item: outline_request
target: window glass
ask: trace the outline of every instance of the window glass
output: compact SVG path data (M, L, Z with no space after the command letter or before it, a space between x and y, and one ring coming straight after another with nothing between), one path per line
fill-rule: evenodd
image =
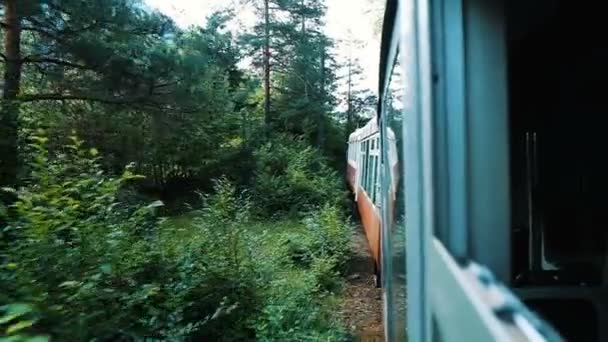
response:
M371 168L369 186L369 192L368 192L370 199L371 202L374 203L375 195L375 185L374 187L375 179L375 173L376 175L375 166L375 157L373 154L370 158L370 166Z
M361 181L361 185L363 189L366 189L366 184L368 168L367 165L368 165L367 160L367 141L363 141L364 150L362 155L362 159L363 171Z
M382 187L384 191L383 205L385 225L383 228L385 252L383 256L384 285L386 290L387 301L389 337L393 340L406 340L406 260L405 237L405 186L403 182L404 176L404 157L402 135L404 88L402 72L397 59L391 77L383 108L383 158Z
M369 197L370 193L369 191L370 177L370 170L371 166L370 159L370 142L368 139L366 142L367 147L366 150L366 169L365 186L365 190Z
M374 156L373 158L374 162L373 167L373 181L371 186L372 196L372 202L375 203L377 202L377 192L378 172L378 156Z

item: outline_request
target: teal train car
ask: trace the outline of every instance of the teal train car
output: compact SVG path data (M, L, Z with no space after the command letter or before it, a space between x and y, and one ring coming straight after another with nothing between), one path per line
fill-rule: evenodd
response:
M376 117L349 137L347 174L361 217L374 217L363 221L384 293L385 339L391 341L608 341L608 206L604 198L608 190L608 163L603 161L608 104L604 95L608 78L608 42L603 33L604 12L599 5L575 3L563 0L388 0L386 6L380 55L379 102Z

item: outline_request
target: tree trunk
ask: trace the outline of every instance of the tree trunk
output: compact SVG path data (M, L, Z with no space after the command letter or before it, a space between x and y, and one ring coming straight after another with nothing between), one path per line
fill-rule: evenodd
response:
M352 62L350 57L349 55L348 63L348 67L347 96L347 131L346 133L348 138L349 133L350 134L353 127L352 122L353 119L352 110L351 89L352 85Z
M17 184L18 161L18 152L17 145L19 105L16 100L20 87L21 71L22 63L20 50L21 28L20 18L18 17L17 5L18 0L4 0L5 9L4 24L4 49L5 59L4 84L2 100L2 110L0 116L0 186L13 186Z
M300 2L302 14L301 23L301 28L302 38L304 42L305 36L306 27L305 22L305 14L304 0L301 0L301 4Z
M319 111L318 124L317 147L321 152L323 149L325 138L325 134L324 115L325 106L322 106ZM325 74L326 74L325 70L326 48L323 44L321 54L321 87L322 103L325 104L326 97L325 90Z
M270 40L269 17L269 0L265 0L264 4L265 18L265 40L264 63L264 73L265 107L265 122L268 127L271 119L270 116Z

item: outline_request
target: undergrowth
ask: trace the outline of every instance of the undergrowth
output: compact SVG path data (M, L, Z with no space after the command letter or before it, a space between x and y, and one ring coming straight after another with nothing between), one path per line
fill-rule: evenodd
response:
M111 177L102 172L96 149L85 149L82 142L75 137L58 153L51 156L46 147L46 137L41 133L31 137L30 178L20 190L4 189L19 198L14 206L0 213L8 223L0 236L4 246L0 254L0 341L52 340L63 341L133 341L148 337L172 341L346 341L348 336L335 315L336 293L341 287L340 274L348 257L349 228L336 205L327 204L307 214L304 220L263 222L252 218L253 202L224 179L217 181L213 195L204 197L204 206L181 220L158 219L157 208L162 207L162 202L142 203L124 200L130 185L140 178L127 168L120 177Z

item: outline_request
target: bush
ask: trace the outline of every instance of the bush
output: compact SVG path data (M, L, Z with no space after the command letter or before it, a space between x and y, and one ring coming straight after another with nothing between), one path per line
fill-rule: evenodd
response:
M348 341L347 335L332 313L332 308L329 304L328 294L320 293L316 275L309 272L296 272L292 271L282 277L278 278L271 283L267 298L267 302L262 312L255 321L256 335L256 341Z
M272 263L274 278L270 279L266 294L266 303L260 316L255 320L256 336L260 341L343 341L348 340L348 335L332 313L334 309L333 303L334 297L333 293L340 288L341 282L339 275L348 257L349 245L351 233L350 228L340 216L340 211L334 206L326 205L320 211L309 214L298 229L286 229L276 234L279 238L266 238L273 242L265 249L270 249L275 257ZM275 274L282 274L278 278ZM338 243L342 246L333 246Z
M284 136L280 136L263 145L253 153L256 160L255 179L253 190L255 202L261 215L265 216L292 215L299 212L312 210L328 203L335 205L344 205L346 196L344 188L340 179L336 172L329 168L324 160L317 151L298 139L294 140Z
M246 261L248 257L239 240L239 230L233 228L242 224L244 209L232 200L224 185L218 185L218 195L210 200L191 236L180 239L178 229L159 224L154 211L163 204L157 201L145 206L128 204L118 201L120 190L139 177L127 170L118 178L107 177L101 170L96 149L86 150L76 137L55 156L50 156L44 135L39 134L31 138L30 176L26 185L17 192L18 200L14 206L16 215L10 219L5 230L13 239L3 259L6 265L0 268L0 306L25 301L35 306L40 318L33 328L60 340L113 340L121 336L139 337L154 336L177 338L200 336L221 336L216 322L220 321L234 329L244 325L244 314L238 311L250 310L249 303L255 301L255 277Z
M249 317L259 311L262 304L259 276L259 268L253 257L255 245L250 243L246 228L249 221L249 201L245 196L238 196L233 185L223 179L216 182L214 195L204 198L204 207L196 213L188 236L183 239L172 250L178 257L178 286L175 290L181 302L187 309L185 316L188 321L200 321L205 323L203 328L190 335L194 340L231 341L252 339L254 333L249 324ZM176 232L165 232L167 241L175 240Z
M272 223L270 234L256 231L250 215L251 202L224 179L217 181L212 196L204 196L204 207L195 213L189 223L173 224L157 218L157 209L163 205L158 201L145 205L123 201L125 188L139 178L127 168L120 177L109 177L102 172L96 149L85 149L82 142L75 137L55 155L49 154L44 134L31 136L29 169L31 174L24 187L15 192L18 198L4 232L12 239L0 259L0 339L27 340L30 336L43 335L58 340L136 340L148 336L171 340L259 341L341 341L347 337L333 316L332 293L340 284L338 273L346 257L346 245L350 234L336 207L328 204L319 212L311 214L303 223ZM15 308L28 308L17 316L10 313Z
M322 209L312 214L305 218L304 222L308 230L311 231L314 238L314 243L315 255L326 258L330 258L334 260L336 269L343 272L346 263L350 256L350 241L353 229L342 216L340 211L337 207L326 204Z
M5 342L45 342L49 340L47 336L38 336L26 333L35 324L38 319L33 307L31 305L22 303L14 303L11 304L0 306L0 341Z
M40 134L31 137L29 166L31 174L25 186L17 192L18 199L14 206L15 217L10 218L5 231L14 239L5 258L13 267L4 270L2 277L11 281L2 283L0 303L8 303L25 299L33 304L42 314L37 328L52 335L83 339L88 336L104 336L111 333L107 327L123 327L123 318L134 314L128 305L123 305L120 310L113 310L125 299L124 294L138 292L137 281L123 278L121 274L127 270L134 276L146 273L153 264L140 255L147 252L144 243L147 229L154 225L149 219L157 203L147 207L131 208L122 205L115 200L121 186L136 177L127 169L120 178L106 177L99 168L96 149L86 150L82 148L82 142L75 137L55 156L51 157L46 146L47 138ZM126 253L133 254L126 266L123 261Z

